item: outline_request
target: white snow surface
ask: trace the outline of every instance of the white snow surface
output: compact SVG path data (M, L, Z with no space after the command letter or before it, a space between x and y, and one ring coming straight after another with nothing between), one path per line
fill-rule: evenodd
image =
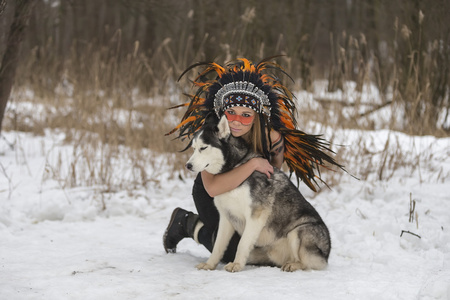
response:
M194 266L208 258L209 252L188 238L179 243L177 254L166 254L162 245L162 237L173 209L178 206L195 211L191 195L194 174L181 180L162 170L154 173L157 178L145 188L105 193L99 186L70 188L47 173L58 171L67 173L66 164L55 164L71 147L62 142L64 136L47 130L45 136L38 137L21 132L3 132L0 149L0 299L278 299L409 299L450 299L450 154L450 138L410 137L403 134L375 131L362 134L369 148L373 146L374 156L373 164L380 164L387 135L395 135L398 142L407 148L414 144L415 150L410 152L411 157L427 150L426 161L414 169L399 169L386 180L377 180L375 176L368 176L366 180L357 180L344 173L339 184L315 194L301 184L300 189L308 200L316 207L330 230L332 241L332 248L328 267L322 271L299 271L291 273L282 272L279 268L248 266L240 273L228 273L221 263L215 271L199 271ZM416 201L413 223L409 221L410 198ZM348 171L358 177L359 168L349 165ZM362 139L347 139L348 146Z

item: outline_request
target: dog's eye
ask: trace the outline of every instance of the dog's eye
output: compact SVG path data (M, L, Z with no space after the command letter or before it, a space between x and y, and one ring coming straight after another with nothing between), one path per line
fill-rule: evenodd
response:
M203 151L203 150L207 149L207 146L203 147L202 146L199 150L199 151Z

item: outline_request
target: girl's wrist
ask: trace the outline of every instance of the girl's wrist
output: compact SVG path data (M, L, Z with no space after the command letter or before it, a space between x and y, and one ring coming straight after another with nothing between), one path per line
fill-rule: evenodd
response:
M257 158L253 158L248 162L251 163L251 168L252 172L256 171L258 167L258 162Z

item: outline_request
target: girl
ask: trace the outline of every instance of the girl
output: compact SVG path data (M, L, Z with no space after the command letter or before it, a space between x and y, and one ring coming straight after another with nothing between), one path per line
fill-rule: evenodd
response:
M224 67L214 63L199 63L188 68L180 77L192 68L202 65L207 66L193 82L198 88L196 95L190 95L191 101L186 104L188 108L181 122L170 134L178 130L180 138L188 137L200 128L207 114L213 112L219 117L225 114L233 136L245 139L250 147L263 157L253 159L228 172L214 175L204 171L198 174L194 182L192 194L198 215L178 207L173 212L163 238L163 244L167 253L176 251L177 244L184 238L189 236L212 252L219 221L219 215L213 201L214 197L237 187L256 170L270 177L274 167L280 168L285 161L291 172L315 191L315 178L320 178L315 174L319 166L323 166L325 162L343 168L334 159L323 151L330 151L328 144L316 136L306 134L296 129L295 106L291 94L274 75L267 72L268 68L283 71L280 66L266 59L255 65L243 58ZM240 236L235 233L223 258L223 262L233 262ZM207 79L210 74L214 75L214 79Z

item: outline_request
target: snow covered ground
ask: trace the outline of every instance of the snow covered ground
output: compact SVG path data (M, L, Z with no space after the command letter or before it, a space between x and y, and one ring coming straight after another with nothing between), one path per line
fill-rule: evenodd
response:
M69 188L48 173L68 173L70 162L64 162L64 156L74 150L70 145L64 145L62 135L49 131L42 137L16 132L4 132L0 145L0 299L275 299L279 297L292 299L450 299L450 139L437 139L433 137L410 137L403 134L381 130L342 137L349 148L354 143L366 143L366 147L373 150L370 163L364 161L364 167L381 165L384 157L382 153L387 138L391 138L404 148L404 159L419 162L414 168L398 167L393 171L386 167L385 180L378 180L375 173L358 180L343 174L339 184L316 194L301 186L302 192L317 209L330 229L333 245L328 268L323 271L301 271L286 273L277 268L248 266L240 273L227 273L220 264L216 271L197 271L194 266L207 259L209 253L190 239L182 241L176 254L166 254L162 246L162 236L172 211L177 205L192 210L191 189L194 177L175 179L162 169L155 173L159 177L145 189L132 189L105 194L100 187L83 187ZM355 165L346 166L349 172L358 177L365 171L357 167L363 163L362 159L355 157ZM410 201L415 201L415 208L410 222Z

